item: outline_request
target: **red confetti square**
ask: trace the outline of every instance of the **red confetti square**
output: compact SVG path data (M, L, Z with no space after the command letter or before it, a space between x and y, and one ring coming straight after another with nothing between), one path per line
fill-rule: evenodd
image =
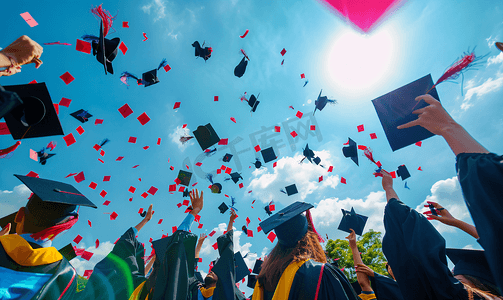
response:
M141 197L145 198L149 195L145 192L141 194Z
M301 79L305 79L305 74L303 73L300 75Z
M211 238L216 232L215 230L212 231L208 234Z
M173 181L177 184L180 184L181 182L182 181L178 178L177 178Z
M172 233L175 233L177 230L177 226L173 226L172 229Z
M346 179L343 177L341 177L341 183L346 184Z
M156 187L152 186L151 186L149 190L147 192L151 194L151 195L155 195L158 190Z
M104 120L102 119L96 119L95 121L95 125L97 125L102 124Z
M128 50L127 46L124 44L125 43L121 41L121 45L120 43L119 48L123 54L124 56Z
M145 150L149 149L149 146L144 146L143 149Z
M163 219L160 219L158 222L158 224L161 224L163 221Z
M323 181L323 176L320 176L319 178L319 182Z
M218 145L228 145L228 138L224 138L226 139L220 139L220 142L219 140Z
M255 151L257 152L261 151L261 149L259 145L258 145L254 147Z
M64 74L59 77L64 81L66 85L70 84L75 79L69 72L65 72Z
M419 171L423 171L421 167L421 165L418 169Z
M102 163L104 163L104 161L100 159L97 160L100 161Z
M100 151L100 155L103 157L105 155L105 151L101 149Z
M103 181L106 182L110 181L111 177L112 176L104 176L104 177Z
M189 205L189 200L183 200L182 205L187 206Z
M56 114L60 115L59 114L59 104L53 103L54 109L55 107Z
M257 227L257 232L260 232L262 230L260 226Z
M275 204L270 204L269 206L269 210L272 212L275 211Z
M182 102L175 102L173 109L176 109L180 107L181 103Z
M214 101L218 101L219 100L219 96L214 96Z
M79 183L85 180L85 177L83 171L81 171L81 172L77 174L74 178L77 183Z
M299 119L302 118L303 114L302 112L298 111L296 114L296 115Z
M377 167L381 167L382 165L380 161L377 161L376 163Z
M107 194L108 193L104 190L103 189L100 193L100 196L104 198Z
M280 126L275 126L275 132L280 132L281 128Z
M422 141L419 141L415 143L416 146L421 147L422 143Z
M71 133L63 137L64 141L65 140L67 146L69 146L75 143L76 141L72 133Z
M223 164L220 168L221 170L225 170L227 167L224 165Z
M108 200L106 200L103 204L104 206L108 206L111 202Z
M130 143L134 143L132 144L136 143L137 139L136 137L129 137L129 138L128 142Z
M71 99L65 98L64 97L60 100L59 104L60 106L69 107L69 106L72 101Z
M93 182L91 182L89 186L89 188L90 188L94 190L96 189L97 185L97 183Z
M178 191L181 192L183 192L185 188L182 186L180 187L179 187Z
M93 146L93 150L94 149L97 151L99 151L101 147L97 144L96 144Z
M186 128L187 126L187 124L183 124L182 127L182 128Z
M76 50L84 53L89 54L91 53L92 46L90 42L85 41L77 39L76 44Z
M212 246L214 250L217 250L218 248L218 243L214 243Z
M197 215L194 217L194 221L199 222L201 217L199 216L201 215Z
M161 138L158 138L157 143L157 145L160 145L161 143Z
M125 104L120 108L118 110L124 118L125 118L132 114L133 112L133 111L129 106L127 103Z
M360 125L358 125L357 128L358 132L360 132L364 131L364 125L362 124Z
M316 126L314 125L310 125L310 130L315 131L316 130Z
M362 145L358 145L358 150L365 150L368 148L366 146Z
M277 162L274 162L273 164L273 168L275 168L277 166Z
M123 156L119 156L116 160L116 161L120 161L123 160L124 157Z
M93 254L93 253L86 251L84 251L81 256L81 258L82 258L88 261L92 258Z
M78 235L77 235L75 239L73 241L77 244L79 244L83 238L82 236Z
M143 113L137 118L138 120L141 124L142 125L144 125L150 121L150 119L146 113L145 112Z
M226 174L230 174L232 171L232 169L228 167L225 172Z
M230 120L235 123L236 123L236 119L233 117L231 117Z
M89 279L92 274L93 270L85 270L83 277L87 279Z
M247 231L247 236L249 237L253 237L253 231L249 229Z
M110 220L115 220L118 216L119 215L115 212L113 212L110 216Z
M333 166L331 166L328 168L328 172L332 172L333 170Z
M199 166L203 165L202 164L201 162L198 162L194 165Z
M221 174L222 169L221 171L221 169L217 169L216 173L217 171L217 174Z
M89 219L88 221L88 225L92 228L92 223Z
M183 205L180 203L178 203L177 206L179 208Z
M242 184L241 182L239 185L239 188L243 188L244 186L243 182Z
M169 185L169 192L173 192L176 191L176 186L174 183L173 185Z
M281 53L281 54L283 57L286 52L287 52L285 48L283 48L280 53Z
M198 226L198 229L200 229L204 226L203 225L201 222Z
M272 230L268 235L267 237L271 242L272 243L273 243L276 237L276 235Z
M392 178L396 178L396 171L392 171L391 173L390 171L390 174Z
M129 25L127 21L123 21L122 26L124 28L129 28Z
M83 126L79 126L80 127L77 127L76 131L80 134L78 135L82 135L85 131L82 127Z
M39 83L35 80L31 80L33 81L29 82L29 84L34 84Z
M168 63L165 67L164 65L164 69L166 73L167 72L171 70L171 68Z
M136 188L132 186L130 186L128 190L129 192L134 193L136 190Z
M371 133L370 136L371 139L377 139L376 133Z
M298 134L294 131L293 131L290 133L293 138L295 138Z

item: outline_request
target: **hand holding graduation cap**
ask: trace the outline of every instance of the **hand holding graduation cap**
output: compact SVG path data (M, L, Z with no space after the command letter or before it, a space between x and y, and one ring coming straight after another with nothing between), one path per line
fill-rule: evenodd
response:
M23 35L1 51L0 52L0 61L4 60L3 58L7 57L8 65L0 65L0 67L7 67L11 65L11 63L8 58L11 57L15 66L20 66L26 64L35 63L35 67L39 68L42 63L40 59L43 52L43 48L37 43L27 36Z
M439 204L431 201L427 201L428 205L423 205L428 208L430 204L434 207L438 215L438 216L433 215L430 209L422 214L426 215L428 220L436 220L444 224L458 228L473 236L474 238L478 239L479 237L475 226L471 225L452 216L448 210L444 208Z

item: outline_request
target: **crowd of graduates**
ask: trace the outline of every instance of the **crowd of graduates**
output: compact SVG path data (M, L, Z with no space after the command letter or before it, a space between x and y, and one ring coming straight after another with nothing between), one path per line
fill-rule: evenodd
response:
M418 118L397 128L402 129L419 126L444 139L455 154L457 174L466 204L475 226L459 221L438 203L428 203L429 211L423 214L407 206L393 189L393 177L381 167L374 175L381 180L387 201L384 214L385 233L381 247L388 261L387 268L390 277L376 273L363 263L356 245L356 228L347 228L351 233L348 238L357 274L357 282L352 284L335 263L328 261L309 210L315 206L304 202L296 202L279 211L259 224L266 234L274 230L278 241L263 261L258 259L252 273L248 269L240 253L235 253L233 244L235 212L232 208L227 229L217 240L219 258L213 262L211 271L203 278L196 268L205 234L199 237L190 231L192 223L204 206L203 191L191 190L189 212L174 234L152 242L154 252L145 262L143 245L136 239L140 231L152 217L152 204L140 223L127 229L107 256L96 265L84 290L77 294L77 273L69 261L74 257L73 248L57 250L50 243L61 233L67 231L79 220L79 206L96 207L92 202L71 185L47 179L16 175L32 192L27 204L14 213L0 219L0 299L198 299L228 300L236 299L398 299L503 299L503 259L499 252L503 234L503 157L490 152L477 142L445 110L435 98L428 94L417 97L415 101L424 101L427 105L413 112ZM24 64L35 63L37 67L41 64L42 47L25 35L0 52L1 75L14 75ZM446 249L445 240L429 221L436 220L463 230L475 238L484 250ZM5 110L15 93L0 88L0 113ZM245 296L235 284L247 276L254 294ZM448 268L447 257L455 264L453 272ZM211 48L204 56L211 56Z

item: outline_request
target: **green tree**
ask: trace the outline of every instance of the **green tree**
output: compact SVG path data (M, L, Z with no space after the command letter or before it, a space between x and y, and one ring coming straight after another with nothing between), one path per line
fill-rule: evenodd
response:
M388 274L385 266L386 260L382 250L382 241L381 243L382 236L381 232L371 230L362 235L357 241L358 250L360 251L362 260L369 268L380 274L388 276ZM338 258L338 262L339 268L344 269L344 272L350 281L353 282L357 280L356 272L354 267L354 263L351 250L349 246L349 242L345 239L330 240L329 238L326 247L327 255L334 260Z
M85 278L79 275L78 274L77 281L77 293L83 291L88 281L89 280Z

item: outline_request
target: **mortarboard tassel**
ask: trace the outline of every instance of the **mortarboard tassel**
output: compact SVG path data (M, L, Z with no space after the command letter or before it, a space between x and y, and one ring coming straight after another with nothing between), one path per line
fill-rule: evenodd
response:
M91 9L91 13L98 17L103 21L103 25L104 29L103 36L106 37L106 36L111 28L112 29L113 20L115 19L108 11L103 9L101 3L100 5Z
M180 141L183 145L184 144L191 139L195 137L191 136L182 136L180 137Z
M217 149L215 148L213 149L207 149L204 151L205 155L209 157L211 155L217 151Z
M214 184L213 179L213 175L210 173L209 172L206 176L206 180L207 179L212 183L210 184Z
M120 77L121 81L127 85L127 82L129 78L133 78L136 79L138 84L143 83L142 79L140 79L136 76L133 74L126 71L122 73Z
M167 65L167 60L168 59L164 58L159 65L160 66L156 69L159 70L163 67Z
M42 43L44 44L42 45L64 45L71 46L71 44L67 43L63 43L59 41L57 42Z
M326 241L322 238L322 237L316 230L314 226L314 225L310 211L311 210L307 210L306 213L306 217L308 221L308 223L311 227L312 228L314 233L318 236L319 242L322 243Z
M367 147L364 151L365 156L372 162L377 165L377 164L373 158L373 154L371 149Z
M78 220L78 212L76 216L72 216L70 220L64 223L47 228L37 233L32 234L31 237L36 240L41 240L43 241L48 240L52 240L51 241L63 232L68 230L72 228Z
M17 141L15 144L9 147L4 149L0 149L0 154L0 158L4 158L1 156L5 156L10 153L17 149L17 148L21 143L21 141Z

